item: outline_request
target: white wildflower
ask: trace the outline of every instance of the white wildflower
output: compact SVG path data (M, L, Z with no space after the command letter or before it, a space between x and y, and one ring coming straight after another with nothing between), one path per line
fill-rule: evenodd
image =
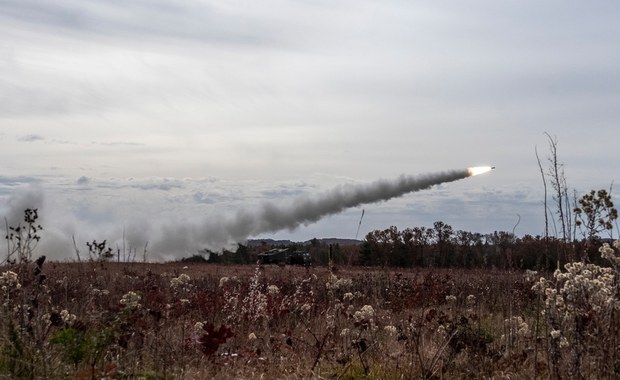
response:
M182 274L177 277L171 279L170 284L171 288L176 288L185 286L189 284L190 278L191 277L186 274Z
M278 287L279 286L273 285L269 285L267 289L269 294L273 295L277 295L280 291Z
M455 303L457 299L457 297L453 295L449 295L445 297L446 302L451 303Z
M77 319L76 315L70 313L68 310L64 309L60 312L60 316L64 323L69 324L69 325L75 322Z
M138 309L142 306L140 304L141 298L140 294L137 293L132 291L130 291L121 297L120 303L125 306L126 309Z
M397 331L397 328L394 326L390 325L386 325L384 328L385 331L391 336L392 336L396 335Z
M558 330L552 330L550 333L550 334L553 339L557 339L561 336L561 332Z
M339 278L336 276L332 274L329 279L326 283L325 285L328 290L346 289L351 287L353 283L351 279L349 278Z
M370 305L365 305L358 311L356 311L353 317L357 323L371 321L375 314L373 307Z
M252 332L248 335L248 339L249 341L253 341L257 339L257 337L254 332Z
M12 271L6 271L8 272L3 272L0 276L0 285L2 285L2 289L5 290L11 288L20 289L21 285L18 280L18 274Z

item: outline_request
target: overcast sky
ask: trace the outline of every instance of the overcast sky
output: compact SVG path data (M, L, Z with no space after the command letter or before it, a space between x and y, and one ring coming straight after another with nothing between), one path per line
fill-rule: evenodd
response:
M439 219L459 230L487 233L497 230L536 235L543 234L543 188L534 150L537 146L544 165L549 152L546 132L557 138L559 159L564 164L568 186L581 194L619 180L620 142L620 4L616 1L579 2L553 1L289 1L0 0L0 212L12 222L24 207L39 207L44 229L41 251L54 258L73 257L72 235L81 247L89 240L121 241L123 228L130 245L142 248L147 240L153 257L188 256L207 244L199 229L242 212L251 212L265 203L294 204L295 200L341 186L480 165L496 165L495 171L382 202L351 208L311 224L257 236L300 240L327 237L355 238L362 209L366 210L358 238L377 228L429 226Z

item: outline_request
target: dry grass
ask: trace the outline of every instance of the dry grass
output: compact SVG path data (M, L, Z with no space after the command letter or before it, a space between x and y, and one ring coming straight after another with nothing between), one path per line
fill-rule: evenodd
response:
M476 270L392 270L345 268L331 271L327 268L228 266L193 264L91 263L45 263L3 267L1 273L15 272L18 280L3 287L2 326L0 332L0 375L17 378L176 378L269 379L328 378L339 379L496 378L547 378L550 374L548 334L537 307L539 299L522 273ZM520 331L517 317L527 326L528 331Z

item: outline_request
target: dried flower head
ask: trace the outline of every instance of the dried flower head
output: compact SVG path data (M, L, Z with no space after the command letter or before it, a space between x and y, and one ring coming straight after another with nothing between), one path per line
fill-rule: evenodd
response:
M2 286L3 290L12 289L20 289L21 285L18 280L18 274L12 271L6 271L8 272L3 272L0 276L0 286Z
M59 313L62 320L65 324L70 325L74 323L77 319L76 315L75 314L71 314L68 310L64 309Z
M390 325L386 325L384 328L384 329L388 335L393 336L397 334L397 328L394 326Z
M182 274L177 277L171 279L170 284L171 288L175 289L176 288L180 287L184 287L188 285L191 277L186 274Z
M142 306L140 304L141 298L140 294L133 291L130 291L121 297L120 303L125 306L125 308L130 310L134 309L138 309Z
M280 291L279 288L275 285L269 285L267 289L269 294L273 295L277 295Z
M364 305L358 312L357 310L353 316L355 321L355 322L360 323L367 322L371 321L375 314L375 312L372 306L370 305Z

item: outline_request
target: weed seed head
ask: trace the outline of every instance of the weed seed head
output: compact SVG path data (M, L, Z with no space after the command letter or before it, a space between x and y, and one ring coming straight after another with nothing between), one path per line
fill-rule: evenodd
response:
M384 328L384 329L388 335L393 336L395 336L397 333L397 328L394 326L390 325L386 325Z
M129 310L133 310L138 309L141 307L140 300L141 302L141 295L133 291L129 291L129 292L123 295L120 301L121 304L125 306L125 309Z
M375 312L372 306L370 305L364 305L360 310L355 312L354 317L355 322L360 323L368 322L371 321L375 314Z
M0 285L4 291L5 291L9 289L20 289L21 285L18 280L18 274L12 271L6 271L8 272L3 272L0 276Z
M275 295L279 294L280 290L279 289L276 285L269 285L267 289L269 294L274 295Z
M171 288L175 289L181 287L185 287L189 284L190 278L191 277L186 274L182 274L177 277L171 279L170 284Z

